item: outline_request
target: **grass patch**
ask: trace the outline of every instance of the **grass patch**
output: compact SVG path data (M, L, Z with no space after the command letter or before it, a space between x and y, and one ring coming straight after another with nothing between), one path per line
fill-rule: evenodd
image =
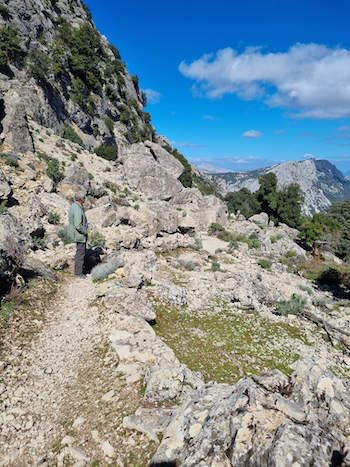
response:
M154 305L157 315L157 323L154 328L157 333L174 351L179 360L195 371L199 371L203 374L206 381L213 380L220 382L232 383L244 376L258 373L276 368L289 375L292 371L290 365L299 358L295 351L296 340L307 344L303 331L297 328L284 323L276 323L255 314L250 315L245 313L232 312L227 303L221 299L214 299L205 310L198 310L189 312L184 308L178 308L167 306L155 300Z

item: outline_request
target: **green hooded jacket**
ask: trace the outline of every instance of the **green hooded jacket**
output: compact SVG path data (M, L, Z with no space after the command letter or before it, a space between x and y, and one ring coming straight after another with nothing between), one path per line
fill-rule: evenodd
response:
M87 220L85 213L80 203L74 202L70 207L68 215L69 224L67 230L68 235L72 242L79 243L85 243L87 240L88 227Z

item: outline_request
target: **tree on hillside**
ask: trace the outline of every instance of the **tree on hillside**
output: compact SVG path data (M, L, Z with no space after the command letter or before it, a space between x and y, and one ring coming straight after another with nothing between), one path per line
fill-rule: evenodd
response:
M299 237L305 245L312 249L312 252L315 257L317 250L317 245L322 243L330 247L335 248L339 238L339 234L340 226L337 221L330 217L322 214L317 213L310 217L305 217L300 228Z
M283 190L278 193L277 212L277 217L278 221L286 224L293 228L299 228L301 224L301 209L304 199L301 192L299 184L290 184Z
M270 219L277 221L277 211L278 201L277 178L275 174L271 172L259 177L259 182L260 186L256 193L256 198L260 205L260 212L264 212L268 214Z
M341 235L337 247L337 253L342 259L350 260L350 198L341 202L334 203L327 211L327 215L333 219L338 223L340 227L340 231Z
M228 210L231 212L236 213L239 211L244 217L248 218L257 213L260 212L260 205L256 198L254 194L250 192L247 188L243 188L236 192L231 192L226 194L225 201L227 202Z

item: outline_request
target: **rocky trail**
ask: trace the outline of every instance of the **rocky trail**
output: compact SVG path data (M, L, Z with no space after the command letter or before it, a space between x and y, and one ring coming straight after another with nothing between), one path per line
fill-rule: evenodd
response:
M137 441L126 436L123 429L119 429L123 416L135 410L134 404L138 402L139 387L127 388L122 378L116 376L117 356L109 351L107 318L101 316L99 309L94 303L94 286L90 279L73 279L56 293L58 297L47 311L47 321L37 339L32 342L16 342L16 349L2 356L1 369L0 391L3 410L0 415L0 466L46 465L86 465L90 462L106 465L110 463L109 459L113 458L113 465L136 465L139 454L132 449L136 444L144 450L139 461L147 455L148 440L142 434Z

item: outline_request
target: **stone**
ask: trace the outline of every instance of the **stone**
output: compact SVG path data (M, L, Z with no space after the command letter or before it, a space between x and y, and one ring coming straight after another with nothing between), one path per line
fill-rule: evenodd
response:
M116 391L112 390L108 392L102 397L102 401L104 402L108 402L112 401L115 397L115 392Z
M115 449L113 447L109 442L110 441L106 441L101 444L101 448L104 453L106 456L111 458L114 457L115 453Z
M174 409L158 409L156 413L154 409L138 408L135 414L123 418L123 427L130 430L136 430L147 435L151 440L158 444L159 443L158 434L164 432L170 421L172 416L174 413Z
M72 426L74 430L75 429L80 428L86 421L86 419L84 417L80 416L78 416L74 421Z

